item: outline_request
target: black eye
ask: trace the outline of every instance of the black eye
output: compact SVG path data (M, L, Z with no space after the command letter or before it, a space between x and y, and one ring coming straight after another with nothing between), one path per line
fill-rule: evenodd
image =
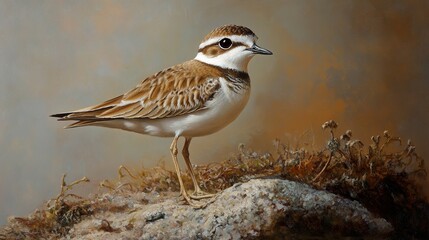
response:
M232 41L228 38L224 38L220 40L219 45L222 49L227 49L231 47L232 45Z

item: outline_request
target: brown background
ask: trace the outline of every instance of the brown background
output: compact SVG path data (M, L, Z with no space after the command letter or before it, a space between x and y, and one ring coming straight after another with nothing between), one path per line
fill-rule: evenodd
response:
M355 137L368 142L369 137L388 128L394 135L413 139L418 151L428 159L429 87L429 56L428 1L174 1L1 1L0 7L0 224L5 223L7 215L24 215L58 192L61 175L67 171L69 180L87 176L94 182L87 191L94 190L98 180L116 177L116 168L120 165L152 167L162 160L171 167L168 147L171 139L161 139L108 129L90 128L63 130L64 124L48 118L49 114L87 106L120 94L134 86L144 77L166 67L193 58L200 40L214 27L231 23L249 26L259 37L259 45L274 51L274 56L256 56L248 70L252 80L252 94L250 102L240 117L223 131L204 138L195 139L191 148L192 161L198 164L225 159L234 151L239 143L245 143L257 151L272 150L272 139L293 139L311 130L316 149L324 144L327 135L319 128L324 121L334 118L340 125L340 130L352 129Z

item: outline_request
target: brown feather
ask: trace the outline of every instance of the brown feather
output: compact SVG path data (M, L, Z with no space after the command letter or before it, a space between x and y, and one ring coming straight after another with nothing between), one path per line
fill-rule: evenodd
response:
M205 108L205 103L210 100L220 87L219 78L225 74L223 69L194 60L191 60L159 72L145 79L133 89L122 95L104 102L100 104L68 113L55 115L62 118L60 120L85 120L81 123L76 123L77 125L86 124L90 121L126 118L126 119L147 118L155 119L157 118L172 117L197 111Z
M123 116L136 109L137 108L141 107L141 105L139 102L135 102L133 103L121 106L116 106L112 108L97 115L95 116L102 118L110 118L111 116L115 116L118 118Z
M127 118L144 118L153 111L156 106L155 104L150 104L152 105L149 105L145 107L140 109L141 110L134 115Z

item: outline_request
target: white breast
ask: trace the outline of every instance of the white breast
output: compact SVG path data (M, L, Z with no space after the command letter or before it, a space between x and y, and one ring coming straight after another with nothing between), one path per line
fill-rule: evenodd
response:
M214 98L208 102L205 109L193 113L170 118L156 119L139 119L127 120L121 119L109 121L101 122L95 125L113 128L119 128L125 130L154 136L167 137L179 136L194 137L208 135L218 131L226 126L236 119L243 109L248 101L250 93L250 88L244 89L237 93L233 91L227 86L227 80L220 78L221 88Z

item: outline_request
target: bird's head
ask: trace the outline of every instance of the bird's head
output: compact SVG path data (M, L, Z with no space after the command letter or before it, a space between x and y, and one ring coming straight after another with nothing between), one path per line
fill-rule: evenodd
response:
M214 65L219 67L232 69L247 72L247 67L250 60L255 54L272 55L272 52L256 45L257 37L249 28L241 26L231 25L228 25L219 27L210 32L203 40L199 47L198 53L195 59L211 65Z

